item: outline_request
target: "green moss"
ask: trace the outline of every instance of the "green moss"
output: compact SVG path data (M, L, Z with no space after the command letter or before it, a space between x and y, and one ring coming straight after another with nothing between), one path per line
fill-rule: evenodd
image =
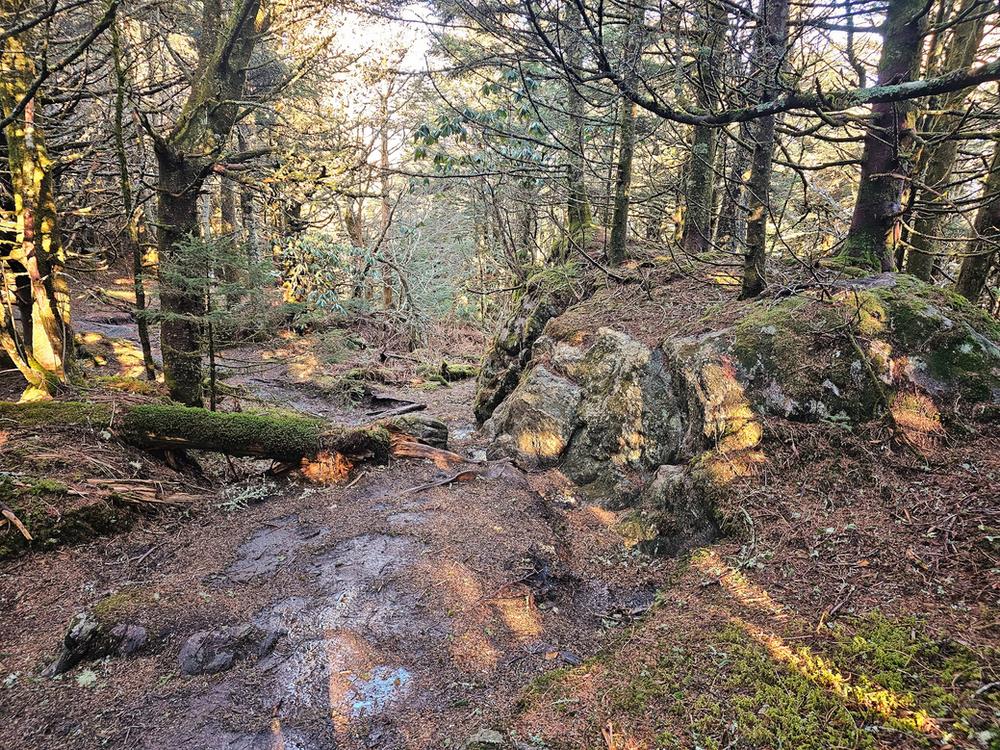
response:
M119 375L110 376L101 376L94 378L93 382L104 387L129 393L152 396L167 396L166 387L161 383L142 378Z
M95 603L90 609L99 621L107 625L112 625L123 620L127 619L149 603L151 596L149 590L136 586L130 586L119 590Z
M930 637L921 621L913 616L892 621L877 611L861 617L852 618L837 627L830 650L831 656L846 672L857 675L858 686L865 690L885 689L904 696L916 707L924 709L933 717L942 718L956 716L963 710L970 691L962 686L979 685L984 679L984 669L975 653L951 639L937 640ZM992 657L1000 656L1000 652L993 652Z
M68 508L65 499L67 487L61 483L48 479L31 480L17 487L8 477L0 477L0 497L23 523L34 539L30 542L14 530L8 528L0 536L0 559L13 556L31 550L42 550L91 539L97 536L126 528L133 522L135 516L126 510L101 501Z
M281 460L296 460L304 455L313 455L320 450L323 423L318 420L297 416L284 416L261 414L212 412L204 409L156 405L140 405L126 411L116 429L123 440L139 446L162 447L162 437L178 436L188 443L235 455L265 455Z
M111 421L111 407L107 404L56 401L24 403L0 402L0 420L6 420L21 426L37 426L50 427L55 424L62 425L81 425L91 427L104 427Z

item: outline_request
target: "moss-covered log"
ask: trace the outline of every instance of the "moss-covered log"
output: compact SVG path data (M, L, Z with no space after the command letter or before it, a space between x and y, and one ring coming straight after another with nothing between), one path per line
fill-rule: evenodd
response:
M331 426L321 420L295 415L260 413L225 413L173 405L122 405L54 401L31 403L0 402L0 420L28 426L83 425L107 430L123 442L145 449L187 448L214 451L236 456L260 456L282 461L294 461L326 451L339 453L353 460L366 459L383 462L388 459L390 447L389 424L352 428Z

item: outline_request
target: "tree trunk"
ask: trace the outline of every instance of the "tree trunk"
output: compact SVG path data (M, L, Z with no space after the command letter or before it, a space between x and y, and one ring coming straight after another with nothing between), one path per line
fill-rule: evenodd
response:
M878 270L889 271L894 269L894 250L899 238L901 212L913 165L912 155L915 105L911 99L899 102L874 104L863 151L860 180L850 229L846 239L844 253L854 264ZM929 5L925 0L889 0L884 26L882 52L879 64L878 86L892 85L912 80L920 62L923 25Z
M955 290L974 303L978 301L984 289L1000 243L1000 144L994 146L993 156L989 174L984 187L984 202L980 207L976 217L975 226L976 238L970 242L963 260Z
M261 252L259 244L257 215L255 209L254 195L249 185L241 182L240 197L241 229L241 236L246 252L249 266L253 266L261 261ZM237 139L239 149L242 153L249 149L249 126L245 124L237 128Z
M573 243L582 241L582 235L594 222L585 180L585 126L584 99L576 84L567 72L566 109L568 116L567 172L568 194L567 208L569 241L567 245L566 258ZM566 0L566 62L571 71L579 70L582 59L581 40L582 22L578 8L573 0Z
M934 267L936 250L948 210L949 196L948 187L960 143L957 139L950 139L929 147L923 156L922 183L922 199L916 212L905 271L929 282ZM947 71L968 68L974 60L984 32L985 16L956 25L946 54L943 69ZM947 111L960 107L966 99L966 91L958 91L942 98L930 108ZM925 130L937 135L947 134L953 120L946 115L938 114L930 117ZM966 14L975 15L975 7L980 0L965 0L958 12L960 17Z
M749 125L742 124L739 130L739 141L733 141L731 162L724 182L722 199L716 231L716 244L725 250L730 246L740 249L744 248L746 241L746 221L744 201L744 186L745 176L751 165L753 151L746 146L752 139Z
M161 348L165 379L172 399L190 406L201 406L203 397L202 388L201 355L202 343L201 321L204 314L204 299L200 292L184 288L177 266L184 261L178 257L180 245L199 234L199 194L204 178L202 169L182 156L158 145L156 152L159 170L157 216L157 245L159 256L159 278L161 314Z
M14 245L2 253L6 270L17 276L23 335L2 335L2 346L28 382L23 399L47 398L54 384L65 381L73 347L70 325L68 288L60 270L66 258L61 243L53 184L52 163L48 156L43 131L37 122L36 99L27 102L21 117L5 128L5 140L16 226ZM36 76L36 69L24 46L17 36L8 36L0 45L0 112L11 112L25 99ZM7 333L14 328L5 326Z
M611 223L611 235L607 253L609 264L618 266L626 259L632 165L634 148L636 104L622 99L620 103L621 111L619 134L620 138L619 155L616 174L613 213Z
M202 20L198 44L198 63L189 94L168 137L154 137L158 168L158 247L160 254L161 343L165 377L172 399L197 407L202 403L200 327L204 309L202 294L184 288L178 281L176 273L164 273L164 263L177 263L179 246L198 231L198 199L204 180L221 156L238 116L250 58L265 21L259 0L237 0L224 20L221 1L207 0L202 5Z
M692 136L691 155L688 167L686 191L686 207L681 245L686 254L695 255L708 251L712 245L712 219L714 204L715 169L718 138L717 128L708 126L694 126ZM718 79L727 29L727 12L724 4L712 2L708 6L707 16L704 22L704 37L699 46L698 78L695 93L699 108L710 112L718 101Z
M752 128L754 143L750 177L747 187L748 214L746 232L746 248L740 298L747 299L759 295L766 286L766 262L767 228L770 212L770 199L776 117L771 115L759 119ZM759 52L756 56L759 70L764 77L760 93L760 101L769 101L781 92L781 66L786 54L789 0L761 0L762 27L758 36Z
M383 462L389 457L390 431L405 432L407 421L400 418L356 428L330 426L323 421L302 416L279 416L245 413L221 412L167 405L141 405L135 406L51 401L40 404L16 404L0 401L0 415L22 425L52 426L77 424L108 429L121 441L143 449L195 449L219 452L235 456L257 456L282 461L297 461L302 458L312 458L323 452L336 452L351 460L370 458Z
M128 251L132 261L135 302L134 315L143 358L144 371L148 380L153 381L156 376L149 334L144 283L143 248L140 239L140 227L141 213L135 210L124 139L124 106L125 90L127 82L117 18L111 28L116 86L114 113L114 141L119 171L120 190L121 190Z

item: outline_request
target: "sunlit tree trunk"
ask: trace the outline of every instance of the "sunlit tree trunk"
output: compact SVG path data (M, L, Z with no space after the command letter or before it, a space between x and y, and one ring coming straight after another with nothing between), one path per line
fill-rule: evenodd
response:
M3 347L29 384L23 396L25 400L49 397L53 385L65 381L72 352L68 290L61 271L65 258L60 236L53 186L52 164L47 152L36 100L31 98L19 116L4 131L14 213L14 243L9 249L4 249L4 283L13 275L21 301L22 335L10 336L14 326L3 326ZM0 113L11 112L29 96L29 89L36 76L36 67L18 36L8 36L0 47ZM0 11L0 20L8 15Z
M176 274L163 272L164 267L174 261L182 244L198 232L198 198L205 179L220 156L238 116L250 55L265 19L259 0L238 0L225 18L219 0L205 0L198 46L199 62L191 84L191 91L174 128L166 138L156 138L155 145L158 169L158 249L160 254L161 337L165 379L173 399L189 405L202 405L201 341L201 318L204 313L204 302L200 293L192 292L177 282Z
M748 213L746 232L746 248L740 298L751 298L760 294L766 286L766 260L767 228L770 215L770 199L776 117L771 115L759 119L751 128L754 142L750 178L746 189ZM760 94L761 101L769 101L781 92L781 66L786 54L789 0L761 0L761 29L758 35L759 52L756 56L758 69L763 76Z
M992 266L997 256L997 249L1000 244L1000 145L995 145L989 174L984 187L984 202L979 208L975 222L976 237L970 243L966 251L956 285L956 290L972 302L978 301L983 292Z
M894 269L894 248L899 239L901 211L913 166L915 103L908 101L874 104L863 151L860 180L850 229L845 244L845 255L856 265L887 271ZM912 79L919 66L922 42L922 31L929 3L924 0L889 0L883 31L883 44L879 65L878 86L897 84Z
M948 188L960 143L957 139L952 138L931 146L923 159L921 204L914 219L909 252L906 262L906 271L924 280L929 280L935 264L935 256L949 203L949 192ZM943 69L947 71L968 68L974 60L985 28L985 17L981 14L975 19L975 7L980 0L965 0L959 10L959 15L971 14L974 19L956 26L945 56ZM926 130L938 136L947 134L955 119L941 114L930 117ZM967 96L964 90L942 97L933 108L947 112L961 106Z

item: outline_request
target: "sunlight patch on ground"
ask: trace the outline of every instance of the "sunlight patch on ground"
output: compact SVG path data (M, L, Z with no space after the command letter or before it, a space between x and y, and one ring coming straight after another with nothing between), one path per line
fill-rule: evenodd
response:
M618 519L615 513L600 506L594 505L588 505L586 509L598 522L607 528L612 528L618 523Z
M762 612L779 621L788 620L788 614L782 605L774 600L764 588L750 581L744 574L725 563L714 550L701 550L692 557L692 566L719 581L720 585L743 605Z
M539 612L530 593L523 596L504 598L495 598L491 601L510 631L522 640L531 640L541 635L543 628Z
M925 710L914 708L912 696L902 695L887 689L866 687L858 684L842 674L831 662L806 647L791 647L780 635L750 622L735 614L729 613L728 618L767 650L772 659L797 672L815 684L831 692L844 701L876 714L897 728L916 731L929 736L938 736L942 733L939 725ZM764 588L752 582L740 571L729 566L712 550L703 550L692 558L693 567L717 579L722 588L741 605L765 615L777 623L789 620L789 614L782 605L774 600Z
M805 647L792 648L778 635L759 627L733 615L731 620L765 648L773 659L796 671L814 683L830 691L843 700L877 714L896 728L916 731L928 736L941 736L941 727L925 710L912 708L912 697L881 688L866 688L856 684L846 677L830 662Z
M483 632L478 629L473 629L457 635L452 642L449 648L450 656L460 668L466 671L490 672L495 668L499 659L499 653Z

